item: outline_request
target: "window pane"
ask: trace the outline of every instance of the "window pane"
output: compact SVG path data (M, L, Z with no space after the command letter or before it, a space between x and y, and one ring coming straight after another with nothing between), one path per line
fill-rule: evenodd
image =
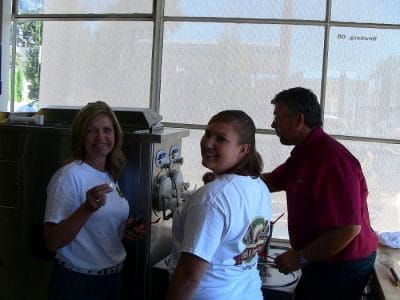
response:
M201 1L181 0L166 0L165 13L168 16L183 16L206 17L230 17L253 18L272 18L295 19L321 20L325 19L325 0L249 0L245 1L241 0L205 0Z
M278 166L286 161L290 154L290 151L294 148L291 146L285 146L281 144L278 137L274 135L264 135L258 134L256 137L256 147L258 151L261 155L263 159L264 163L264 172L270 172ZM275 219L282 213L286 214L274 225L273 232L273 237L276 238L288 239L287 218L286 192L276 192L272 194L272 206L273 218Z
M191 130L190 132L190 136L183 139L182 146L182 155L184 159L184 163L182 166L182 170L184 177L184 181L190 183L189 189L191 190L196 186L197 188L203 185L201 178L204 173L210 171L201 165L200 140L203 134L203 130ZM256 137L257 148L264 160L264 168L265 172L270 171L277 166L285 161L288 157L292 147L282 146L276 136L258 134ZM277 218L282 213L287 211L286 206L286 194L283 192L272 194L273 206L273 219ZM286 214L275 224L274 229L273 236L277 238L288 238L287 227L287 216ZM207 118L211 118L211 113Z
M18 0L18 14L35 14L39 13L52 14L81 14L94 13L98 14L117 13L124 14L133 13L152 13L152 1L148 0L144 1L120 0L43 0Z
M149 22L127 22L109 21L105 22L95 21L88 22L80 21L66 22L48 21L43 24L43 41L41 54L40 106L59 104L66 105L82 105L95 100L102 100L113 106L130 107L149 107L153 24Z
M165 121L184 123L206 124L211 115L223 109L242 109L254 118L258 128L270 128L273 107L269 104L272 97L282 89L299 85L303 85L313 89L316 93L320 93L321 76L322 72L323 28L311 26L227 24L203 23L185 23L167 22L165 26L160 109Z
M40 71L40 55L42 36L42 31L43 25L42 21L22 21L17 24L16 45L15 72L14 77L14 111L21 112L33 112L38 110L39 106L38 99L39 101ZM10 79L9 84L9 90L12 91ZM12 95L9 94L10 100Z
M332 20L335 21L352 22L373 23L396 24L400 24L400 1L396 0L354 0L350 1L346 0L334 0L332 3Z
M359 160L363 168L363 171L366 178L369 190L368 202L371 222L374 230L381 232L386 231L400 231L400 178L398 171L400 168L400 144L388 144L347 141L341 141Z
M400 139L400 119L398 115L400 108L400 86L398 82L400 75L400 34L399 30L377 29L345 28L334 27L330 35L330 44L325 112L325 127L330 133L348 135Z
M20 14L33 13L43 13L43 1L45 0L17 0L18 7L18 11Z
M184 177L184 182L190 182L190 188L188 189L192 189L196 186L199 187L203 185L202 176L204 173L209 171L207 168L203 167L201 163L200 140L204 132L205 131L190 129L190 135L182 140L182 155L184 159L184 162L182 166L182 170Z

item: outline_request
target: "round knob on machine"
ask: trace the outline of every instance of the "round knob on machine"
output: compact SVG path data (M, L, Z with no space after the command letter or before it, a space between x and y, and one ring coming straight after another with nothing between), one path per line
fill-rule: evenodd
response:
M170 202L172 198L172 183L171 179L167 176L161 176L158 180L158 181L155 188L153 196L155 209L160 211L164 208L168 208Z

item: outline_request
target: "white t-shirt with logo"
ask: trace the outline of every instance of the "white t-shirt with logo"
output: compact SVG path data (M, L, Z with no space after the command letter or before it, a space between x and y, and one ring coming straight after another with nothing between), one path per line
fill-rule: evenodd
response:
M78 268L90 270L97 270L111 267L119 264L125 259L126 253L121 241L129 212L129 205L119 188L118 184L114 184L112 192L106 194L106 204L93 213L86 222L77 235L71 242L57 251L56 258L65 262ZM87 164L80 161L74 161L61 168L55 173L51 179L47 189L47 199L45 217L44 222L58 223L72 214L86 199L86 192L95 186L107 183L112 183L112 180L108 173L97 170Z
M272 217L271 198L268 188L260 178L254 179L249 176L242 176L231 174L224 174L216 177L216 179L197 190L187 202L175 211L173 222L173 243L169 271L173 273L178 261L181 252L191 253L207 261L209 265L196 291L193 299L199 300L222 299L263 299L261 288L261 281L257 267L258 256L257 251L262 249L268 235L270 221Z

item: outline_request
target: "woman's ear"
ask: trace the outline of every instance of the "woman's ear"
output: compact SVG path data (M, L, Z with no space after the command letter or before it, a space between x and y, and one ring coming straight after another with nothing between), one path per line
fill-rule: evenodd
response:
M240 158L242 158L249 153L250 149L250 144L242 144L241 146L240 144L240 149L239 154Z

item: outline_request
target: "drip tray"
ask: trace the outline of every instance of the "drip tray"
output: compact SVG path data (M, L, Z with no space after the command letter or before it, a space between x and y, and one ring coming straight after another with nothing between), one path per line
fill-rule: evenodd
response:
M282 273L280 273L273 263L269 262L259 262L258 267L262 283L263 294L265 299L293 299L294 290L301 275L301 271L292 272L286 275ZM273 244L269 246L268 256L275 257L288 250L292 248Z
M299 276L294 272L287 274L280 273L278 269L274 266L268 263L259 263L258 266L259 269L263 287L270 288L284 287L289 286L297 282L299 278Z

